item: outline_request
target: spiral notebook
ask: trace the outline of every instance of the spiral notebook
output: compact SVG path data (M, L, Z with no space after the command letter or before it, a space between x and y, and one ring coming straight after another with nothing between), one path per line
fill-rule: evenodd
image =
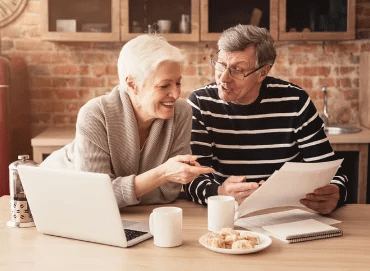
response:
M274 237L278 239L287 243L294 243L327 238L341 236L343 235L343 231L341 229L325 224L314 219L307 219L293 222L271 225L261 227L270 233Z

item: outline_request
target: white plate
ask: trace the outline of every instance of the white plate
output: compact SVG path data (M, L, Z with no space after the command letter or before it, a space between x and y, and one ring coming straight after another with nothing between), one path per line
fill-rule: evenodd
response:
M271 238L269 236L255 232L247 231L235 230L240 233L245 233L257 236L260 238L260 244L254 246L256 247L249 249L235 249L217 248L207 245L205 241L207 234L203 235L199 240L199 243L205 247L206 248L212 251L227 254L247 254L257 252L262 250L268 247L272 242Z

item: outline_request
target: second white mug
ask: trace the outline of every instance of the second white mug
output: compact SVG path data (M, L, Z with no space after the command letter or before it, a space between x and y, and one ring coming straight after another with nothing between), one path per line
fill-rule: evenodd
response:
M177 207L160 207L154 209L150 215L149 220L150 232L152 233L154 240L154 245L161 247L173 247L178 246L182 244L182 209Z
M170 20L158 20L157 23L158 29L159 27L159 32L162 33L170 33L171 31L172 21Z
M235 208L236 202L233 196L225 196L219 195L217 196L212 196L208 198L208 230L214 232L219 232L223 228L234 228L234 222Z

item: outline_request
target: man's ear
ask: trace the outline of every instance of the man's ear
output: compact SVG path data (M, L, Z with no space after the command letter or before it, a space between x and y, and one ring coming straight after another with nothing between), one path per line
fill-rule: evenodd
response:
M125 80L128 88L128 90L132 91L136 96L137 94L137 85L133 77L129 75L128 75Z
M271 68L271 65L264 65L266 66L262 68L260 72L260 76L261 82L266 78Z

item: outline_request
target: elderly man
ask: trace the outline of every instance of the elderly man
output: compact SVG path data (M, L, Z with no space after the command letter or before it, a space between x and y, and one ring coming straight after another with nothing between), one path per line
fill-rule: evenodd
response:
M205 166L211 166L217 171L211 174L199 176L185 187L186 193L193 201L206 205L208 196L219 195L231 195L240 203L257 189L261 183L286 162L323 162L337 159L324 131L323 122L307 93L297 85L268 76L276 57L273 41L267 30L251 25L238 25L224 31L218 42L219 52L210 60L215 72L215 82L194 91L187 99L193 111L191 147L193 154L198 156L199 163ZM317 189L300 200L302 204L323 214L331 213L336 207L343 205L346 199L348 179L338 171L331 184ZM288 186L280 189L290 189Z

